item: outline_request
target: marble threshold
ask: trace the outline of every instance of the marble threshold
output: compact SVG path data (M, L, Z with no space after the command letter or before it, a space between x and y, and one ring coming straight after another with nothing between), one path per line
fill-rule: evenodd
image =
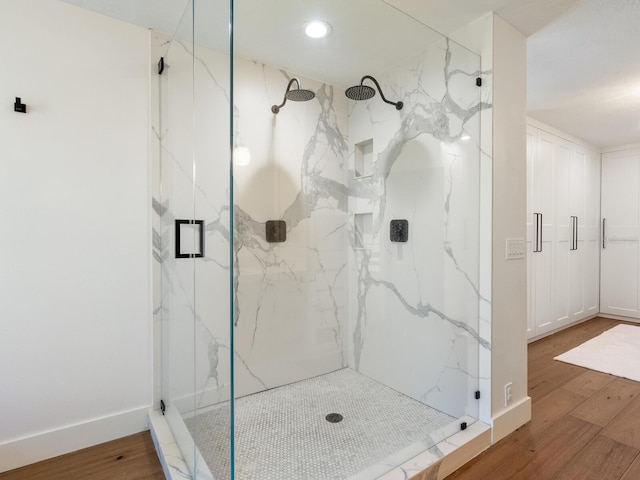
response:
M368 476L366 469L349 480L401 480L442 480L491 445L491 426L468 417L460 420L468 423L468 427L444 438L431 447L398 466L399 458L405 458L402 452L382 460L389 467L389 471L381 476L375 477ZM159 410L150 410L149 415L150 431L167 480L194 480L191 471L178 446L166 419ZM213 480L213 476L207 467L196 447L198 471L196 480Z

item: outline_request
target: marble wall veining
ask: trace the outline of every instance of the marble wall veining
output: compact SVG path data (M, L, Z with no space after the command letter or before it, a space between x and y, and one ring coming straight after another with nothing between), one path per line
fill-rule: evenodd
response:
M240 396L326 373L346 366L346 354L347 202L346 161L347 99L340 89L305 78L299 78L303 88L313 90L317 97L307 102L288 101L278 114L271 113L271 105L280 105L292 74L258 63L240 59L235 62L234 87L236 130L236 146L248 147L251 154L251 163L234 168L234 191L236 298L234 315L237 390ZM286 221L286 242L267 243L264 224L269 220Z
M380 100L350 104L349 116L349 159L354 162L356 146L369 141L373 144L371 175L358 177L352 165L349 172L350 248L349 306L350 367L457 418L467 414L477 418L478 409L474 394L478 387L478 347L490 345L479 335L478 310L481 299L478 286L479 238L479 115L483 105L475 82L480 73L480 57L444 38L420 54L406 60L391 71L378 75L386 98L405 102L401 112ZM407 219L409 224L409 237L406 243L391 242L389 230L391 219ZM358 240L358 227L353 215L371 214L371 241L363 247Z

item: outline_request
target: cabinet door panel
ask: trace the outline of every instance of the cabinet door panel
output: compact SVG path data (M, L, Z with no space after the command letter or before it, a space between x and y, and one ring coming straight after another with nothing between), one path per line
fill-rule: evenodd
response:
M540 132L536 148L536 152L532 159L532 185L533 191L532 195L533 211L538 212L543 214L543 221L548 225L553 225L554 203L554 190L555 186L554 175L554 147L553 138L544 132Z
M570 252L570 267L569 265L570 274L569 283L570 287L569 292L571 321L578 320L584 316L585 312L585 295L584 291L585 283L585 251L584 242L578 242L578 248Z
M584 217L579 223L579 237L584 247L584 318L599 313L600 280L600 246L601 242L600 215L600 192L601 164L600 155L594 152L587 152L585 163L585 187L584 202L585 206Z
M543 242L542 252L536 253L533 259L535 275L534 302L534 311L535 335L539 335L555 329L553 320L556 316L553 310L554 290L553 267L551 247L551 242Z
M587 157L586 150L574 144L572 148L570 174L570 211L573 218L571 237L570 263L569 267L570 287L569 295L570 311L570 321L577 321L585 316L585 304L584 285L585 263L586 259L584 247L585 237L585 205L586 179L585 174Z
M638 280L640 257L639 253L640 213L640 151L630 153L604 154L602 164L602 217L606 219L605 246L601 252L601 290L600 309L604 313L640 318L638 306L638 297L640 284Z
M606 218L607 226L615 227L620 226L631 226L639 224L639 190L638 185L640 164L638 155L610 157L603 157L602 183L603 212L602 216Z
M584 317L595 315L599 312L599 262L600 244L598 239L594 240L584 242L584 255L585 259L584 264Z
M527 337L532 338L535 334L535 324L533 298L534 294L533 290L535 285L534 276L535 278L533 260L535 254L534 249L535 221L533 213L533 203L532 199L533 191L533 156L535 153L535 147L537 139L537 129L528 125L527 130L526 155L527 163L527 208L526 229L527 263Z
M637 232L629 228L607 228L608 239L606 248L602 253L602 285L601 312L610 314L637 317L638 313L638 247Z
M553 322L556 329L568 323L570 316L570 265L572 253L570 244L572 237L571 206L572 202L571 193L571 183L572 151L570 143L556 136L546 134L554 144L555 201L554 206L554 218L555 236L553 244L553 275L555 284L554 315Z

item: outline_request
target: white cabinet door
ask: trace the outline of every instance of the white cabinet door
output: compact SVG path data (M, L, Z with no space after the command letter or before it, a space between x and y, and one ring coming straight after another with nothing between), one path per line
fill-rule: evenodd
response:
M531 280L530 287L530 322L531 336L536 336L550 331L554 328L554 296L555 284L554 277L553 250L555 239L554 216L554 191L555 181L554 162L555 146L553 141L542 132L536 129L531 140L535 138L529 165L529 172L531 208L528 220L529 260Z
M639 303L639 263L640 259L639 244L640 222L640 150L605 154L602 158L602 194L603 242L601 254L601 289L600 308L603 313L640 318Z
M533 165L533 155L535 155L535 150L537 138L537 129L528 125L527 126L526 156L527 162L527 205L526 230L527 274L527 337L532 338L535 334L535 315L533 311L534 304L533 303L534 295L535 275L533 269L533 260L535 243L534 238L536 225L533 213L533 201L532 197L533 191L533 175L532 171Z
M600 154L592 151L586 151L585 164L584 219L580 216L578 232L578 243L579 251L583 251L583 312L581 319L596 315L600 310L599 298L600 294L600 247L601 243L600 216L600 195L601 163Z
M570 217L569 268L569 289L568 294L569 314L568 323L579 320L585 316L584 280L586 259L585 254L583 229L585 220L585 197L586 187L585 183L587 155L586 151L574 145L571 152L570 181L570 205L569 209Z
M552 256L553 266L553 277L555 292L553 308L552 329L558 328L569 323L571 310L570 303L570 289L571 263L573 259L572 242L573 223L572 219L574 202L571 195L572 179L575 169L573 162L571 143L553 135L541 131L541 137L553 145L555 174L556 178L555 187L554 217L553 221L555 230Z
M569 323L581 320L598 313L599 301L599 255L600 167L600 159L597 153L573 144L572 148L570 174L570 233L569 256Z

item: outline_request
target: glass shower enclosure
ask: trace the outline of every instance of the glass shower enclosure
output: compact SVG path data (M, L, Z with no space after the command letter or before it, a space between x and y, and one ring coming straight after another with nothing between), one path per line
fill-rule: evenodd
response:
M152 33L152 64L158 63L157 114L153 121L158 144L155 209L159 227L153 246L160 278L156 289L162 328L161 395L165 417L192 478L239 479L375 479L476 421L478 417L478 350L484 341L479 334L479 260L480 116L480 57L381 0L236 1L190 0L174 33ZM318 39L304 34L313 19L324 22L329 35Z

